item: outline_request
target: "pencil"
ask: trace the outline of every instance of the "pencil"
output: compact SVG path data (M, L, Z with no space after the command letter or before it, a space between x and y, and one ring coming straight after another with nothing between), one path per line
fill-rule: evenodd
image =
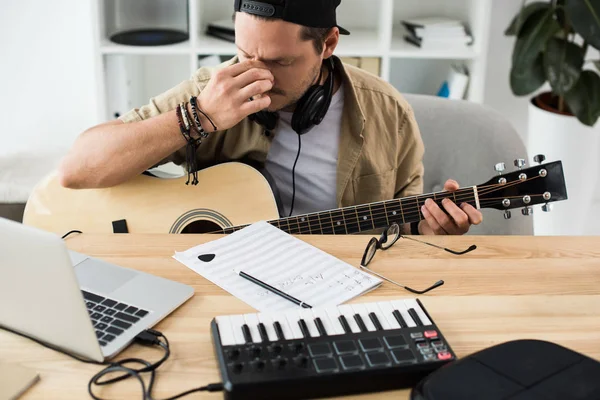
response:
M304 308L313 308L306 303L299 300L288 294L283 292L278 289L273 287L262 281L242 271L239 271L238 274L242 277L262 287L263 288L268 290Z

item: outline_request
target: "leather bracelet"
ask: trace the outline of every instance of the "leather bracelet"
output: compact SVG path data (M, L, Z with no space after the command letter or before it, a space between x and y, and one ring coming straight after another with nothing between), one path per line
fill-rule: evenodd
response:
M419 230L419 222L413 222L415 223L411 223L411 234L414 235L420 235Z
M186 141L186 142L190 142L189 130L187 130L185 125L184 122L183 116L181 111L181 107L178 105L176 108L176 113L178 120L178 124L182 135Z
M181 103L179 105L187 133L188 133L189 136L190 131L191 133L192 125L190 121L189 114L187 108L187 103Z

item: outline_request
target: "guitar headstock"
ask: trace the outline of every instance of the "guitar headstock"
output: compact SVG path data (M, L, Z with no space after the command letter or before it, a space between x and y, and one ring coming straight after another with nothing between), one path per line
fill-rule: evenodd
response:
M482 185L477 186L480 208L492 208L505 211L505 218L509 219L511 215L510 209L522 208L522 215L531 215L533 211L532 206L542 204L542 210L546 212L551 210L550 203L568 199L563 169L561 161L542 164L546 158L542 155L538 155L533 158L540 165L524 168L526 164L524 159L515 160L516 171L503 174L505 167L503 163L498 164L494 167L499 174Z

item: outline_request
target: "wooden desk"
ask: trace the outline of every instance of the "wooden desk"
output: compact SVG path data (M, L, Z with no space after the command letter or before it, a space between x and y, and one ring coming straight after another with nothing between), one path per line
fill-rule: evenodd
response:
M446 284L421 299L459 357L502 342L524 338L534 338L552 341L600 360L600 238L590 237L429 237L433 242L454 248L465 248L475 242L477 250L465 256L455 256L434 248L402 239L387 251L377 253L371 267L398 281L417 288L425 287L439 279L444 279ZM196 291L196 295L156 327L170 339L172 356L159 370L154 395L158 398L165 398L188 389L220 381L209 331L209 321L216 315L256 311L171 258L174 251L182 251L216 237L209 236L167 235L84 235L68 237L67 242L70 248L122 265L192 285ZM0 331L0 358L35 368L41 373L41 380L26 394L25 399L89 399L86 386L89 379L99 370L98 366L83 364L14 335ZM336 237L305 236L300 238L356 266L369 238L362 236ZM132 380L96 391L103 398L140 399L139 383ZM354 301L365 302L391 298L412 297L409 293L386 283L382 287ZM161 353L134 345L119 356L154 359ZM385 393L350 397L354 399L389 398L392 393ZM201 393L188 398L219 399L221 394ZM409 390L394 392L394 398L408 399Z

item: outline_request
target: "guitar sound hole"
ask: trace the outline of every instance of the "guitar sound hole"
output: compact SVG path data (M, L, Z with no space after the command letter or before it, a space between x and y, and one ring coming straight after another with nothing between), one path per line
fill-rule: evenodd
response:
M199 234L217 232L221 232L222 228L214 222L203 220L198 220L200 221L195 221L185 226L185 228L180 232L183 234Z

